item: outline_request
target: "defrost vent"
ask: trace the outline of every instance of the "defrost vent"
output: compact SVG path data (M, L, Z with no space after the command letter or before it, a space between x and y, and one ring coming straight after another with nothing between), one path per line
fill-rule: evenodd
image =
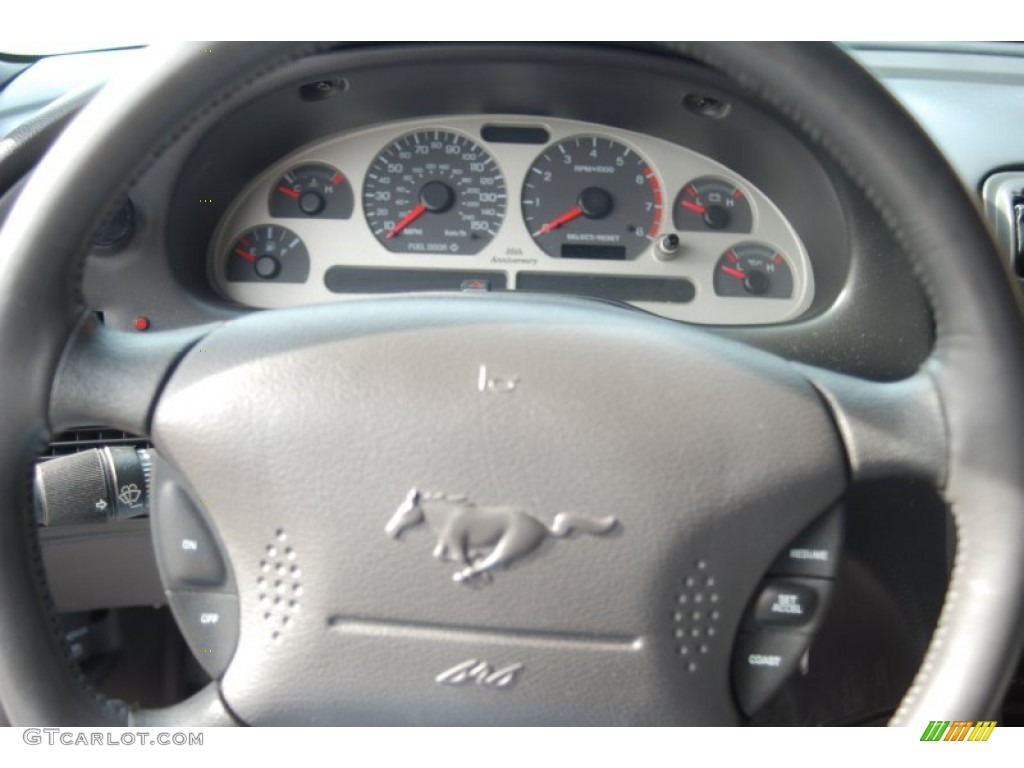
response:
M151 443L146 439L123 431L99 427L83 427L58 434L38 459L44 461L58 457L70 455L95 448L123 446L144 449L151 447Z

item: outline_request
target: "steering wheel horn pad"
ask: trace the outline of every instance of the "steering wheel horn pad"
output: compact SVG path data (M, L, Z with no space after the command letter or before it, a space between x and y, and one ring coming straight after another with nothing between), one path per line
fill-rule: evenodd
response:
M248 723L718 723L736 721L728 680L732 637L761 576L785 545L838 498L846 482L843 452L830 416L814 389L793 367L769 355L717 341L679 325L583 301L462 296L371 301L254 315L226 325L203 339L179 364L158 402L152 422L155 446L187 479L226 550L240 592L241 628L238 649L221 683L229 709ZM673 618L684 581L697 573L705 594L685 610L715 614L715 629L680 656ZM387 531L402 506L427 516ZM468 567L494 553L494 567L467 576Z

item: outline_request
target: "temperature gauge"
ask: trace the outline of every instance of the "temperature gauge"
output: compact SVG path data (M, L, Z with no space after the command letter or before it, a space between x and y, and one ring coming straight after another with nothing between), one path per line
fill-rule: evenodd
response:
M346 177L334 167L320 163L309 163L292 168L276 181L271 191L269 205L270 215L277 218L301 218L348 219L352 216L354 202L353 191Z
M707 176L695 179L684 186L677 197L673 207L673 224L678 231L716 231L738 233L750 233L754 224L750 205L743 191L735 185L720 178Z
M744 243L729 249L720 258L715 266L714 281L715 294L721 296L789 299L793 293L793 275L786 257L776 249L766 245L755 243Z
M245 231L231 246L227 256L226 279L235 282L251 282L270 281L282 283L305 283L310 273L310 259L305 244L293 231L278 225L262 225Z

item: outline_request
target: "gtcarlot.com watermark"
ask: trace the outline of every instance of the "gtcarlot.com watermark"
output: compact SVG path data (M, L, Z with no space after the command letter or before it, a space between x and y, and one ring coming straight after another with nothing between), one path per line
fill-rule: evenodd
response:
M199 732L177 731L149 731L145 730L91 731L51 727L45 728L26 728L22 737L24 742L29 745L74 746L202 746L204 734Z

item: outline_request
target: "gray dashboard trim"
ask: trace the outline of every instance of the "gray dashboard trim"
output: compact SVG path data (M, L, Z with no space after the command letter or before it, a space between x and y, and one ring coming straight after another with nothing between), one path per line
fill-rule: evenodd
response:
M33 118L36 112L71 91L104 83L114 73L130 66L130 62L139 55L138 49L118 49L113 50L45 57L39 60L23 71L0 90L0 137L9 133L21 124Z
M969 189L979 190L985 177L995 169L1021 164L1024 160L1024 142L1020 128L1024 123L1024 100L1019 95L1024 83L1024 56L954 51L854 50L853 54L879 78L920 123L942 150Z
M41 529L40 540L49 586L57 610L62 612L113 608L126 606L161 605L166 601L155 562L148 518L107 524L64 526Z

